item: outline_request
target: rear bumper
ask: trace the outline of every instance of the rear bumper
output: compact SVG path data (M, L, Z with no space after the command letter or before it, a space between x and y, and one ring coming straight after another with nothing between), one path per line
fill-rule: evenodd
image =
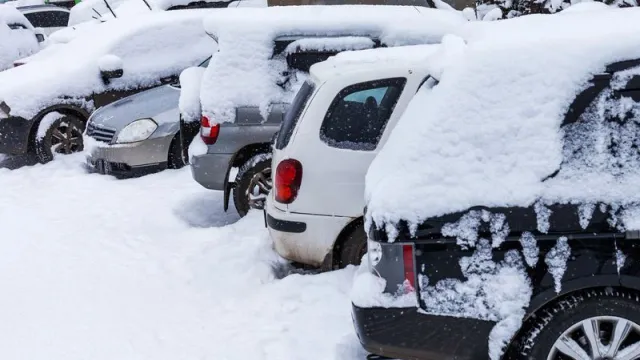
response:
M266 208L267 220L270 236L278 253L285 258L297 262L318 267L322 266L327 256L332 253L334 243L344 227L354 219L346 217L336 217L286 212L276 208L269 196Z
M419 313L417 308L361 308L352 304L352 319L359 339L365 350L371 353L392 358L430 360L486 360L488 356L488 342L489 334L495 323L481 320L443 316L430 315Z
M199 184L208 189L221 191L225 189L226 178L228 174L229 167L233 158L234 154L205 154L201 155L191 156L190 161L190 165L193 177Z
M32 121L26 120L22 118L11 117L4 119L0 119L0 153L15 155L18 155L26 153L28 149L29 134L32 126Z

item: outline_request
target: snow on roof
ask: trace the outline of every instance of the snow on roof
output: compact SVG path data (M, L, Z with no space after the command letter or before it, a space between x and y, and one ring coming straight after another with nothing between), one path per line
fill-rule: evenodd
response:
M640 58L640 8L575 13L570 15L535 15L489 23L482 22L468 23L457 33L468 42L464 45L453 36L446 39L439 54L434 55L428 62L439 75L439 84L431 90L423 89L415 96L384 147L370 166L366 179L367 225L374 221L377 226L393 225L403 219L414 225L430 217L465 210L473 206L531 206L535 201L566 202L620 201L624 193L631 201L630 194L640 194L640 178L620 192L620 180L595 181L599 176L589 178L583 187L573 178L560 176L557 181L542 183L542 179L554 173L563 162L563 146L560 125L570 104L594 74L605 70L606 65L617 61Z
M29 56L37 52L40 48L32 26L23 14L10 5L0 4L0 71L7 69L13 66L13 62L23 57ZM14 28L16 24L23 26L25 28Z
M410 66L416 64L422 64L440 48L440 44L429 44L427 45L414 45L354 51L346 51L338 54L321 63L314 64L311 69L311 75L316 78L321 79L325 79L332 76L340 76L348 71L355 70L359 70L366 71L380 67L395 66Z
M274 56L274 39L284 36L353 37L351 41L342 41L343 50L360 49L362 44L358 37L367 36L392 46L439 42L443 35L467 21L460 14L449 11L406 6L386 6L343 5L339 6L306 6L274 7L258 9L231 9L213 14L205 19L205 29L219 39L219 52L215 54L202 82L201 99L203 113L217 122L234 122L236 106L258 106L265 117L270 104L289 101L297 89L296 86L281 87L277 84L286 81L283 74L287 66L285 56ZM297 80L306 75L297 72ZM300 80L293 83L300 84Z
M107 89L99 74L99 62L101 57L111 54L122 58L124 74L122 78L112 80L109 89L129 89L139 87L152 86L158 83L159 78L177 74L187 67L198 64L210 56L213 44L202 28L202 19L210 10L184 10L180 11L145 14L135 18L117 19L92 27L81 33L67 44L57 44L55 49L42 56L37 56L22 66L0 73L0 100L4 100L11 109L11 115L30 118L48 106L65 101L77 103L90 109L90 104L86 104L85 98L93 93L98 93Z

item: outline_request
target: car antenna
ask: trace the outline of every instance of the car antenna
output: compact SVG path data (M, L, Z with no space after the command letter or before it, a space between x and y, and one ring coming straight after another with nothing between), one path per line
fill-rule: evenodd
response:
M115 13L109 4L107 0L103 0L106 5L108 9L114 17L114 18L118 18L117 17Z
M149 9L151 12L152 10L152 9L150 5L147 1L148 0L142 0L146 5Z

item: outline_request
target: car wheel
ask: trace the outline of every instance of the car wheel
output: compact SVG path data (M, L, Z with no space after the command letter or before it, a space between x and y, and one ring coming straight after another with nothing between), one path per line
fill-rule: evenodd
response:
M640 299L634 294L612 289L592 290L561 300L548 309L543 310L541 316L537 317L531 329L521 339L518 351L510 357L514 359L541 360L627 360L640 359Z
M49 124L40 123L39 128L36 135L35 144L36 155L40 163L46 163L54 159L54 154L61 154L65 155L73 153L80 152L84 149L83 139L83 135L85 124L81 120L74 116L68 115L63 115Z
M185 166L187 163L182 153L182 146L181 142L180 133L177 133L172 140L169 147L168 158L168 169L179 169Z
M360 265L361 260L367 251L367 237L362 223L359 223L349 234L339 249L339 267L343 268L349 265Z
M271 154L261 154L253 157L246 162L239 170L235 180L236 185L233 190L234 203L238 213L242 216L246 215L250 209L264 209L266 199L272 187L271 170Z

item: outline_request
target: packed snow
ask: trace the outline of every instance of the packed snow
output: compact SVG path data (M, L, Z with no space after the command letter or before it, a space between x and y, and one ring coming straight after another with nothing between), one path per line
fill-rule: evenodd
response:
M123 90L158 85L161 77L179 74L183 69L200 63L209 57L215 46L202 27L202 18L210 11L202 10L184 10L180 11L148 14L139 16L134 19L116 19L90 28L78 34L68 44L59 44L45 55L35 57L24 65L0 73L0 97L11 109L11 115L30 118L48 106L62 102L72 103L88 110L92 110L92 105L85 100L88 95L103 92L108 89L118 89ZM111 80L108 86L101 80L99 68L104 55L110 55L121 58L124 75L120 78Z
M33 27L20 11L9 5L0 4L0 71L13 67L13 62L19 59L32 55L40 50L40 46L37 40ZM14 25L21 25L20 29Z
M561 131L560 126L567 108L593 75L604 70L606 65L616 61L640 58L640 33L636 30L640 19L640 8L578 13L571 16L537 15L495 22L469 22L459 30L459 41L443 41L444 51L431 57L427 62L438 63L442 70L439 84L429 92L421 91L415 96L384 147L370 166L366 179L367 218L381 228L402 220L417 224L429 217L466 210L472 206L530 206L541 200L537 210L540 220L545 218L544 204L557 202L598 203L603 201L626 202L640 200L628 194L640 194L640 183L633 166L635 159L606 155L601 148L595 148L597 166L590 170L579 153L572 158L563 149L563 132L583 133L589 129L571 125ZM591 127L592 135L581 142L580 137L572 136L577 146L589 151L600 142L590 143L589 138L607 139L607 132ZM632 130L608 129L623 134ZM541 182L559 169L557 176ZM622 160L626 166L615 167ZM451 53L464 56L447 56ZM629 127L637 126L627 121Z
M315 6L273 7L261 9L229 9L210 15L205 21L205 29L217 38L219 43L219 52L215 53L203 79L200 93L203 114L218 123L235 121L235 108L242 106L258 106L265 118L271 104L291 101L306 75L301 71L287 68L287 58L284 53L274 54L273 41L281 36L299 36L310 35L336 38L324 45L335 49L339 44L342 50L362 49L362 41L354 41L355 37L370 37L379 40L385 45L392 46L439 42L443 35L466 22L462 15L451 11L401 6L387 6L345 5L341 6ZM317 41L305 39L302 44L306 46L312 41L317 48Z
M568 241L566 237L560 237L557 241L556 245L548 252L545 258L545 262L547 266L548 271L552 276L554 280L556 293L560 293L562 288L562 279L567 268L567 262L571 254L571 250L568 244Z
M199 121L201 116L200 93L200 88L205 69L204 67L191 67L184 70L180 75L180 82L181 88L179 102L179 109L184 121L189 122Z
M192 180L188 169L169 171L137 179L120 181L110 177L85 173L84 154L58 157L54 163L24 167L16 170L0 169L0 226L4 234L0 239L0 282L3 292L0 302L0 359L94 360L137 359L173 360L178 359L313 359L362 360L365 356L352 327L349 294L355 268L317 275L288 275L292 269L273 251L261 213L255 212L238 221L238 214L222 212L222 193L206 190Z

